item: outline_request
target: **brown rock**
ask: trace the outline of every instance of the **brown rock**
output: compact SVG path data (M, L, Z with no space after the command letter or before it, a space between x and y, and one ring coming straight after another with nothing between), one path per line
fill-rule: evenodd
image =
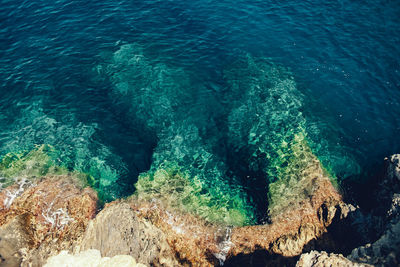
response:
M27 228L27 223L30 219L30 215L27 213L16 216L9 223L0 228L0 265L3 266L17 267L20 266L23 256L20 250L27 246L32 246L32 238L33 234L31 229Z
M213 266L235 256L253 253L262 249L270 254L277 254L288 257L300 255L305 245L325 233L335 216L344 217L347 212L346 206L343 202L340 195L331 182L315 156L308 156L297 174L291 174L290 181L278 188L284 193L275 195L275 200L272 212L272 224L230 228L230 227L207 223L202 219L190 214L172 209L166 206L158 200L144 201L138 195L130 199L130 204L140 217L147 219L164 233L167 241L177 256L181 264L185 265Z
M34 266L41 266L44 260L50 254L54 254L61 250L70 248L72 244L84 231L88 222L95 214L97 207L97 195L92 189L88 188L82 189L77 186L72 176L56 176L44 177L38 180L36 184L25 189L17 194L11 203L8 201L10 194L19 188L18 184L10 187L0 192L0 224L1 233L0 238L10 239L19 244L15 248L24 248L25 252L23 256L22 265L30 263ZM18 221L18 227L12 232L16 235L10 235L10 225L13 225L15 221ZM18 238L18 236L23 236L23 238Z
M147 220L160 229L165 235L166 240L176 256L181 266L216 266L219 262L218 257L224 257L224 255L219 255L222 251L222 247L225 243L229 245L229 240L225 238L229 235L230 230L226 227L218 228L217 226L207 223L202 219L189 214L173 210L169 210L155 199L153 202L143 202L132 198L129 203L139 216Z
M301 179L296 185L298 188L293 192L300 191L307 191L307 196L300 198L295 194L294 197L288 196L282 203L288 203L274 209L272 220L272 224L242 227L233 229L232 237L232 241L235 245L230 252L232 257L241 253L250 253L258 249L264 249L274 253L289 257L299 255L306 244L322 235L326 230L339 210L338 207L344 206L340 195L334 187L324 172L316 158L304 169L309 173L303 176L300 172Z
M179 266L172 250L169 246L166 240L165 234L145 219L138 217L136 212L126 203L120 202L114 202L109 204L97 215L95 219L90 222L81 242L79 242L80 250L83 251L89 249L98 249L102 256L112 257L120 254L129 255L136 259L140 263L153 266Z
M169 244L176 254L181 264L185 265L206 266L214 266L232 257L242 254L248 254L261 249L273 254L278 254L289 257L301 254L303 247L310 241L317 238L326 231L326 227L330 224L337 211L336 206L341 204L339 195L328 179L322 179L309 201L303 200L302 206L298 206L275 218L273 223L269 225L260 225L234 228L212 225L192 215L169 210L156 201L149 203L130 200L132 207L138 212L139 216L146 218L163 231Z

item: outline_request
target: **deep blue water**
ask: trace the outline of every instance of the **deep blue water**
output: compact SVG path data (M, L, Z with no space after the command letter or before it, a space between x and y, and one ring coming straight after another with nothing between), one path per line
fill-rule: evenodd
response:
M154 162L179 156L193 168L197 168L191 157L197 152L218 158L204 167L206 177L212 177L214 169L223 170L228 184L235 178L252 174L257 180L243 184L258 199L265 193L265 185L259 173L242 156L252 150L237 144L235 138L245 127L240 128L237 133L233 130L239 117L232 118L240 103L252 102L251 97L246 98L246 81L236 91L232 89L235 79L250 79L250 67L241 67L237 61L249 54L253 58L268 58L268 62L288 68L296 84L296 89L289 99L301 99L301 106L295 109L304 117L310 145L323 162L341 179L354 175L363 180L375 170L384 157L400 151L400 1L216 1L206 0L184 1L39 1L1 0L0 6L0 154L32 148L34 144L50 143L60 151L60 161L68 167L91 173L100 179L113 198L132 193L138 174L148 170ZM138 101L130 92L126 95L115 93L119 83L129 83L129 90L139 90L153 82L165 91ZM146 57L146 62L127 71L131 64L111 62L111 58L126 45L138 46L127 56L137 54ZM168 154L179 146L176 136L186 139L178 156ZM270 113L262 111L260 116L279 116L284 109ZM225 74L233 69L236 78L227 79ZM163 102L163 95L167 90L171 95ZM123 78L114 78L116 74L127 73ZM259 193L253 190L260 185L264 186ZM292 119L289 115L287 123L291 128ZM170 109L162 109L167 101Z

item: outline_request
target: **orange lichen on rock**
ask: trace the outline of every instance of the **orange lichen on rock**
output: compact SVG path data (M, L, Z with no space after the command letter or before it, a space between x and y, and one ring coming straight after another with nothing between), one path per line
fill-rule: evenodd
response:
M302 198L294 197L285 200L287 204L283 205L272 213L272 224L241 227L233 229L232 238L234 245L230 253L231 257L240 253L250 253L257 249L263 249L285 256L295 256L300 254L304 246L310 241L319 237L331 223L337 213L338 207L344 205L341 196L333 185L328 177L320 166L319 162L316 160L309 162L306 170L308 174L302 176L308 179L300 180L296 185L296 190L306 192L307 197Z
M19 231L25 230L27 236L25 244L19 245L26 250L28 254L36 250L37 257L41 258L39 251L56 252L62 249L69 248L76 239L83 234L90 219L94 218L97 208L97 194L93 189L87 188L83 189L76 185L73 176L63 175L57 176L48 176L37 179L35 183L19 191L20 185L16 184L5 189L0 192L0 225L3 230L17 218L19 223L24 225ZM42 259L37 259L39 266ZM9 200L12 195L12 201Z
M194 215L179 211L169 207L159 200L143 201L139 196L135 196L130 199L131 206L137 211L139 215L149 220L166 234L168 242L182 263L197 264L204 266L212 266L232 257L242 254L249 254L261 249L271 254L277 254L287 257L300 255L305 245L325 233L335 216L343 217L346 209L340 194L332 183L328 173L324 170L316 156L311 151L304 140L300 140L293 147L294 155L287 160L287 167L281 171L279 180L270 186L269 199L271 203L269 208L271 224L237 227L231 227L209 223Z
M224 256L222 253L222 246L229 243L230 232L230 228L208 223L203 219L187 213L184 213L166 208L162 203L156 200L149 202L138 201L132 197L129 202L131 206L137 213L141 217L149 221L165 233L167 242L173 250L181 265L188 266L214 266L219 264L219 259Z

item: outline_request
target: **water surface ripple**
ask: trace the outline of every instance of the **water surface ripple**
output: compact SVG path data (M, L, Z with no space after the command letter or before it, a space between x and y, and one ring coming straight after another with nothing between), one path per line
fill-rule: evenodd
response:
M238 93L231 87L237 82L226 78L227 70L234 68L236 63L249 55L256 60L261 58L289 70L296 85L294 101L303 101L294 109L305 118L303 124L313 151L340 180L356 174L362 180L375 170L383 157L400 151L400 3L396 1L247 1L243 0L145 1L78 1L0 0L0 156L12 151L31 150L35 144L50 144L59 151L59 160L69 168L91 173L107 191L106 198L111 199L132 193L139 174L150 169L153 163L160 161L160 149L173 146L165 136L174 134L161 128L178 130L187 127L199 140L186 153L203 150L212 155L212 166L230 184L241 183L245 185L245 193L253 197L257 207L266 205L262 199L267 186L264 181L242 182L247 172L259 177L248 165L238 167L242 154L238 154L232 141L232 115L242 102L253 102L255 110L263 100L263 94L245 97L250 87ZM114 76L118 67L110 71L111 59L123 46L137 45L148 61L146 66L154 76L153 81L172 89L166 93L181 94L175 98L166 98L172 106L168 114L146 114L149 110L115 93L116 86ZM142 77L131 78L130 83L150 83ZM272 117L278 113L270 111L263 114ZM250 74L236 76L245 79L254 76ZM170 76L176 84L166 84ZM158 112L166 112L160 102ZM261 193L253 188L262 186ZM151 119L157 126L151 125Z

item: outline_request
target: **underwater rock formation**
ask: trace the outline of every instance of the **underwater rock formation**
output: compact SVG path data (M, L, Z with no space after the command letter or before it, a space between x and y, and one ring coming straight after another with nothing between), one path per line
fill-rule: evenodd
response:
M301 183L292 185L302 192L307 192L302 198L301 194L288 197L279 208L279 212L275 212L271 224L248 226L234 229L232 235L232 241L235 245L231 252L232 256L241 253L250 253L258 249L264 249L285 256L295 256L300 254L304 246L312 240L317 238L323 234L331 223L335 216L342 217L346 215L345 211L345 207L340 195L331 183L329 178L326 176L317 159L316 158L308 163L308 167L304 169L304 173L299 173ZM286 190L292 190L289 186Z
M50 257L44 267L67 267L71 266L78 267L143 267L147 266L136 262L134 258L128 255L117 255L111 258L107 257L101 257L100 251L91 249L77 254L72 255L68 254L68 251L61 251L58 255Z
M288 257L299 255L306 244L322 235L335 217L344 217L346 208L339 194L323 171L318 161L315 157L313 161L309 162L303 173L298 174L303 178L301 185L296 183L295 187L307 192L307 196L292 198L288 197L289 204L284 204L272 218L272 224L259 225L240 227L231 227L218 224L211 224L193 215L175 210L165 206L165 202L155 200L146 202L140 198L140 194L130 200L133 206L140 215L148 219L166 234L167 240L176 253L180 262L197 263L206 266L212 266L241 254L249 254L261 249L273 254L277 254Z
M300 254L314 249L313 242L327 235L328 227L354 213L355 208L344 203L336 185L335 172L324 167L319 155L331 149L320 147L309 133L307 118L303 114L303 96L290 73L284 68L271 63L267 59L243 56L224 71L224 82L230 99L224 99L212 110L219 114L210 114L209 96L196 95L196 90L187 90L193 83L183 69L146 58L141 48L136 45L123 45L109 60L98 68L112 84L110 95L129 110L127 118L143 127L143 132L155 137L152 159L146 172L140 174L135 185L136 191L132 196L106 204L92 221L96 211L97 195L92 189L82 189L87 183L97 190L101 200L114 200L120 187L118 173L107 167L106 161L90 156L94 164L66 164L58 152L45 144L30 152L18 154L10 153L5 155L0 163L1 184L4 188L0 193L0 232L3 242L1 255L9 265L42 265L46 258L66 249L80 254L73 255L63 252L48 261L49 265L64 261L92 259L95 265L103 264L101 257L114 257L120 255L131 265L138 263L153 266L209 266L254 264L253 258L261 251L265 257L259 265L294 263ZM397 166L388 169L391 174L389 184L397 179ZM392 206L392 214L386 220L397 218L397 199ZM302 259L325 259L313 253ZM382 196L388 202L387 193ZM225 123L216 123L217 118Z
M113 89L110 97L127 106L133 122L144 125L143 131L156 136L157 143L152 155L152 162L149 171L140 175L136 187L144 199L160 198L182 211L194 213L211 223L218 223L237 226L250 224L254 223L254 206L247 201L248 197L236 177L227 177L228 167L225 162L224 157L214 152L221 134L213 118L224 109L209 104L216 103L212 98L216 96L199 95L205 88L195 88L202 85L194 83L184 69L152 59L146 56L141 46L137 44L127 44L121 46L106 63L98 66L97 71L113 83ZM182 193L186 195L177 197L177 193Z
M310 242L317 240L329 230L329 225L334 221L339 221L355 210L353 206L345 204L316 157L300 169L302 191L308 193L292 198L286 195L289 205L285 202L271 218L270 224L236 227L208 222L202 217L175 207L162 199L153 199L141 198L141 194L135 194L127 199L111 202L93 219L96 209L97 198L94 190L77 186L77 178L72 175L50 175L35 179L30 183L20 182L3 189L0 193L1 206L0 213L0 254L4 263L8 266L29 266L41 266L47 257L58 254L62 250L81 252L73 256L65 252L47 262L53 264L62 260L76 260L90 256L96 265L107 261L99 256L112 257L125 254L120 260L131 264L138 263L154 266L218 266L225 262L229 265L235 265L236 257L244 257L263 250L266 254L261 264L283 264L285 259L293 259L300 254ZM396 180L392 181L392 201L386 214L388 222L387 227L381 238L371 244L357 248L348 257L348 262L343 256L314 251L302 255L297 266L323 266L327 264L342 266L367 266L371 264L382 266L398 265L400 227L399 218L399 202ZM389 163L387 178L382 181L383 186L396 175L389 174L398 167L389 165L398 163L392 159ZM10 192L14 192L15 197L10 201ZM85 252L89 249L96 249L92 254ZM298 183L291 186L289 182L287 186L301 187Z
M0 192L0 251L2 263L8 266L15 266L31 264L35 266L41 266L47 257L63 249L69 249L74 241L83 234L90 219L94 217L97 207L97 195L92 188L82 188L77 185L76 177L65 175L51 175L38 178L28 185L21 183L10 186Z

